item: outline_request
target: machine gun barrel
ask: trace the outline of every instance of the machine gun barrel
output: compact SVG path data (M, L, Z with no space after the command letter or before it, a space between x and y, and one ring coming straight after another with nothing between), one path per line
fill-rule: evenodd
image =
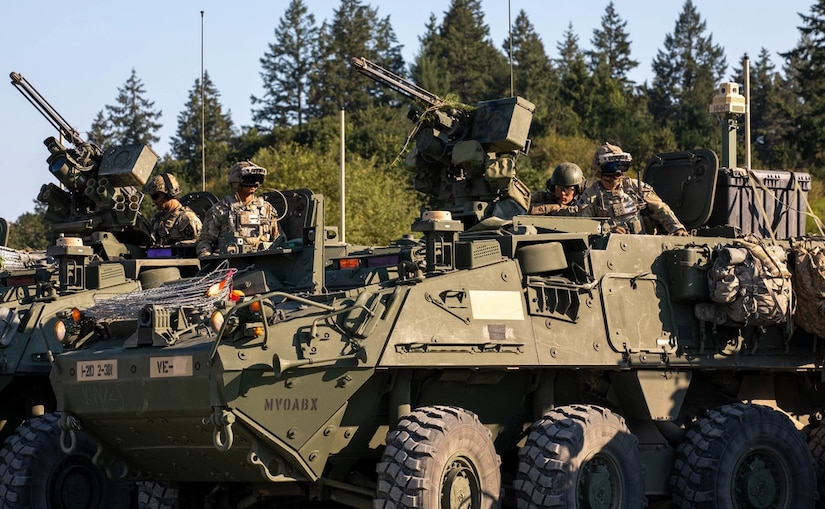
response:
M422 101L433 107L439 107L443 105L443 100L433 93L426 90L398 75L363 57L352 57L352 64L358 72L395 91L410 98L414 98Z
M82 138L77 130L70 125L56 109L20 74L16 72L10 72L11 82L21 93L50 123L61 135L73 145L79 149L91 152L89 155L100 155L100 149Z

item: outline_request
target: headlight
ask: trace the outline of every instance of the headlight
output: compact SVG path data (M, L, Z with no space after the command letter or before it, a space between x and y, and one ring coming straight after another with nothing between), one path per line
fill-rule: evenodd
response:
M225 321L224 316L219 310L214 311L210 317L210 325L215 333L219 333L223 326Z
M67 336L67 328L63 320L57 320L54 324L53 329L54 335L58 342L63 343Z

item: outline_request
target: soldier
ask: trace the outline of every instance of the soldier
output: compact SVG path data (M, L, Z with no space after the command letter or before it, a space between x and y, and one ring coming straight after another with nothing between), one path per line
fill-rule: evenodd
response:
M584 181L583 172L578 165L568 162L562 162L555 167L550 177L546 182L546 189L531 195L531 203L529 214L536 215L565 215L572 216L577 215L579 209L575 205L574 201L582 192Z
M644 223L643 213L658 223L670 234L683 236L688 234L685 228L668 205L664 203L651 186L625 176L632 160L631 155L618 146L607 143L597 149L592 159L591 166L598 180L584 190L578 201L580 216L608 217L613 231L619 233L655 233L655 228Z
M151 221L153 244L161 246L169 246L185 244L194 244L200 234L202 223L196 214L189 208L181 204L177 197L180 193L180 187L174 175L169 173L164 173L154 177L145 187L145 192L149 195L158 211L153 217Z
M259 196L254 196L255 191L263 182L267 170L249 161L235 163L229 170L228 182L236 194L226 197L207 211L202 231L197 243L198 256L206 256L216 253L239 253L267 249L280 235L277 212L271 204Z

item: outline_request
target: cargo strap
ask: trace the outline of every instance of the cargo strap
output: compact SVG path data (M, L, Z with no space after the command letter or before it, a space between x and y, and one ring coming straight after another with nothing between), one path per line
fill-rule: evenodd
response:
M771 191L767 188L751 169L747 168L748 178L748 182L750 185L753 192L754 200L757 204L760 212L764 218L766 226L772 240L776 240L773 223L772 224L765 208L762 200L757 191L755 182L767 193L775 197L773 198L778 201Z

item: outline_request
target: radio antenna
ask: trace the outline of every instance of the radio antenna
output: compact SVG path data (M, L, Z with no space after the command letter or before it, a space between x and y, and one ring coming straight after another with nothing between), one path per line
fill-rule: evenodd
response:
M200 10L201 18L201 75L200 84L201 106L201 152L202 174L202 191L205 191L205 99L204 68L204 52L203 48L204 32L203 27L204 11Z

